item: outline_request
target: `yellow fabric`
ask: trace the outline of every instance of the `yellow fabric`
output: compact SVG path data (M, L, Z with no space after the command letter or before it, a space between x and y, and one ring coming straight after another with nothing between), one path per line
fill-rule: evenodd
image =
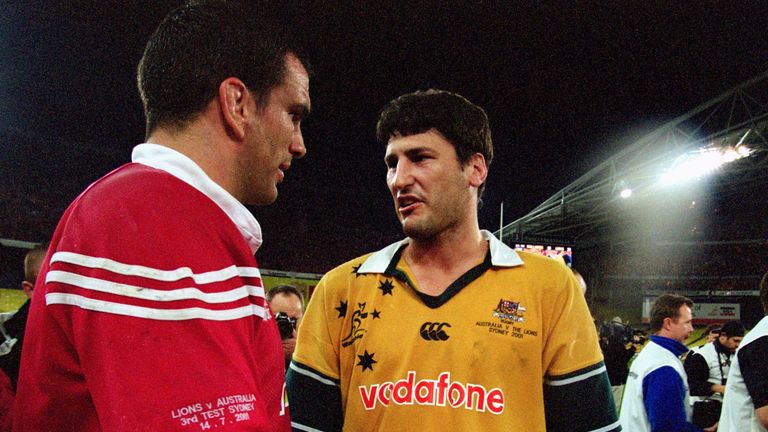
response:
M445 303L435 309L429 308L406 282L383 274L357 274L356 270L368 256L350 261L329 272L320 282L310 302L299 332L299 344L293 360L340 382L346 430L490 431L494 430L545 431L543 384L545 376L565 375L595 365L602 360L595 331L581 290L571 272L561 261L526 253L519 253L525 264L514 267L492 267L467 285ZM403 259L396 266L416 283ZM421 335L422 328L427 331L426 338ZM391 284L391 296L385 293Z

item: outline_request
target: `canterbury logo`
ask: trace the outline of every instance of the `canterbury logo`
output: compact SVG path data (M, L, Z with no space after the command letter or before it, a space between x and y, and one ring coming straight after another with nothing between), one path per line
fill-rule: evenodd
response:
M426 340L439 341L444 341L450 338L443 328L452 326L448 323L438 323L426 322L421 326L420 333L421 337Z

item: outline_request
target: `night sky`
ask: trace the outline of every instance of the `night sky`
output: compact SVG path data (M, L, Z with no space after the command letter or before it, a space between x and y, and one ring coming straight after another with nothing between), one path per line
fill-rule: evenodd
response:
M353 238L360 233L375 233L382 238L398 238L399 230L384 181L383 148L373 140L378 110L389 100L406 92L433 87L454 91L485 108L490 116L496 152L480 217L481 228L498 229L500 202L504 202L504 221L511 222L638 137L768 68L768 4L757 2L542 2L370 2L359 2L304 2L295 16L294 29L305 40L315 75L310 85L313 110L303 129L309 154L292 165L275 205L253 209L264 230L266 256L275 241L310 250L321 250L327 244L345 243L347 259L369 250L370 245ZM50 223L34 235L5 228L0 237L34 241L43 239L18 237L49 235L62 210L87 184L129 159L131 147L143 140L144 120L135 84L135 69L148 36L167 11L180 2L164 1L9 1L0 6L0 155L1 180L8 183L28 171L61 189L48 193L39 205L51 210ZM61 166L38 160L35 154L51 150Z

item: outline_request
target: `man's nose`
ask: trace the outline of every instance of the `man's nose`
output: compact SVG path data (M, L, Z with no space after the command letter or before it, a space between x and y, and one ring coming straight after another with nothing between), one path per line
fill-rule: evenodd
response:
M410 165L406 162L398 162L394 169L391 173L390 180L390 186L395 189L401 189L409 185L412 181L412 171Z
M307 152L304 141L303 135L299 129L297 135L291 143L289 150L294 158L298 159L304 156Z

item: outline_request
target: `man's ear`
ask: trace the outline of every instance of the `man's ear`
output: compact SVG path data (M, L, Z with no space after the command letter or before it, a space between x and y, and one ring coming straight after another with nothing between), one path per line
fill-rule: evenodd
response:
M666 318L664 318L662 325L662 329L669 330L673 321L673 319L668 317Z
M23 290L27 297L31 299L34 286L34 284L27 281L23 281L21 284Z
M466 168L470 169L469 174L469 180L471 185L475 187L479 187L486 181L488 173L488 168L484 156L479 153L475 153L470 158L466 166Z
M236 140L241 140L245 137L248 110L247 103L249 99L249 92L245 84L239 79L235 77L231 77L222 81L219 87L218 98L220 107L225 124L227 128Z

